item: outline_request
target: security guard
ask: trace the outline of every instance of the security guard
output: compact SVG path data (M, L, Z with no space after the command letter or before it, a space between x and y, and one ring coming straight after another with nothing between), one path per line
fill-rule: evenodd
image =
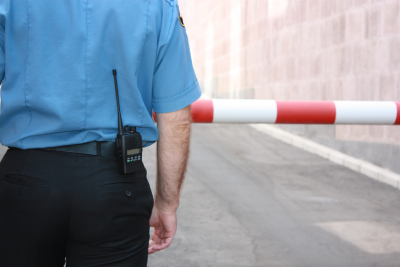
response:
M147 256L170 245L176 230L176 210L179 204L179 194L187 163L190 129L190 104L200 96L201 92L193 69L185 27L176 0L58 0L0 0L0 78L3 82L1 91L0 142L9 147L0 164L0 267L63 266L66 258L66 266L147 266ZM115 153L115 140L117 132L117 107L112 70L117 69L121 115L124 125L134 126L142 137L144 147L158 141L157 188L154 200L146 176L146 169L140 169L130 174L119 173ZM158 130L152 118L152 109L157 114ZM156 227L149 243L149 226Z

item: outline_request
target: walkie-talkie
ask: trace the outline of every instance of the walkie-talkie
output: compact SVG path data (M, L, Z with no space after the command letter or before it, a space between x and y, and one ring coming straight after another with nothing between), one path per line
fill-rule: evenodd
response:
M140 133L136 132L136 127L130 126L125 126L123 129L120 109L118 89L117 80L117 73L115 69L113 71L117 104L118 114L118 133L116 137L116 151L117 155L119 172L124 174L128 174L136 172L143 170L142 155L142 138Z

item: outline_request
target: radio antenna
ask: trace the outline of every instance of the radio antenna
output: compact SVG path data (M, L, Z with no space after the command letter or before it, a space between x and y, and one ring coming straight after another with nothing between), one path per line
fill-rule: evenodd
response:
M113 69L112 71L114 78L115 90L117 103L118 115L118 132L121 136L123 133L123 129L121 116L119 100L118 88L117 79L116 75L117 75L116 69Z

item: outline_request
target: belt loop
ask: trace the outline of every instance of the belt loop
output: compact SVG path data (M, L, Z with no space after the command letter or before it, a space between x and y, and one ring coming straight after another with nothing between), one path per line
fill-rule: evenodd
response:
M101 143L100 142L96 142L97 154L99 157L101 154Z

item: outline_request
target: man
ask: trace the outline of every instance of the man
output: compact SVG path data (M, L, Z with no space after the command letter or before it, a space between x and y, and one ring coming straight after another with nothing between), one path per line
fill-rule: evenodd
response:
M66 266L147 266L147 255L169 247L176 231L176 213L179 203L179 194L187 163L190 131L190 106L201 94L192 65L185 27L179 13L177 2L173 0L83 0L79 1L63 0L0 0L0 78L3 82L1 91L0 142L9 148L0 164L0 267L63 266L66 258ZM117 107L112 70L117 69L121 115L124 126L133 126L141 134L144 147L158 141L157 188L154 201L148 184L144 167L139 167L131 174L119 174L114 142L117 132ZM152 118L152 109L157 113L158 130ZM149 243L149 224L156 229Z

